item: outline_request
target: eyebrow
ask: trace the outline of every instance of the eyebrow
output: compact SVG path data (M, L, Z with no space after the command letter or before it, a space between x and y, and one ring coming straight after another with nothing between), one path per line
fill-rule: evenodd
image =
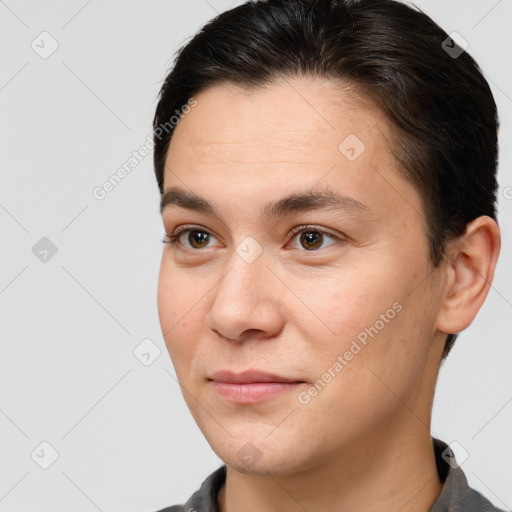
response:
M329 189L291 194L276 201L267 203L261 210L261 214L264 220L268 221L294 213L315 210L334 210L346 213L363 214L373 217L375 213L365 204L355 199ZM162 214L165 209L172 205L212 215L221 218L218 208L213 204L204 198L178 187L170 187L164 191L160 203L160 213Z

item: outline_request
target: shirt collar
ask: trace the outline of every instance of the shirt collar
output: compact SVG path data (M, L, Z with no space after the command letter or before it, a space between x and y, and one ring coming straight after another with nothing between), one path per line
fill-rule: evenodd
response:
M481 494L477 491L469 487L465 474L457 462L456 458L450 446L438 439L432 437L438 473L440 480L443 484L443 488L438 498L428 512L476 512L480 511L495 512L505 512L501 509L498 509Z

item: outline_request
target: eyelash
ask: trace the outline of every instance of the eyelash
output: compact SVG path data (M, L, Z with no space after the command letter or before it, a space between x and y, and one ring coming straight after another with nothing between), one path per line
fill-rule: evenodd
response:
M161 242L172 247L179 243L178 240L180 236L187 232L196 231L210 235L213 235L209 231L198 226L188 227L184 226L171 236L165 234ZM322 234L323 235L327 235L337 242L341 242L346 240L346 237L342 236L320 229L316 226L312 225L306 225L302 226L299 226L291 231L292 236L308 231ZM184 250L196 252L200 251L202 249L191 249L185 248ZM304 250L303 252L316 252L319 250L314 250L308 251Z

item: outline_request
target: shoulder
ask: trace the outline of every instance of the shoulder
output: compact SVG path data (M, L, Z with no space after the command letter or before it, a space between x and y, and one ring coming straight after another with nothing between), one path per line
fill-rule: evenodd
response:
M194 493L184 505L175 505L162 509L156 512L203 512L218 511L217 500L218 493L222 486L224 485L226 477L226 466L223 465L207 477L203 482L199 490Z
M451 447L439 439L433 438L434 449L440 481L444 484L440 495L429 512L506 512L494 506L486 497L476 490L469 486L465 473L457 462Z
M468 511L491 512L505 512L505 510L498 508L491 503L486 497L474 489L469 487L467 498L467 505L474 508L468 508Z

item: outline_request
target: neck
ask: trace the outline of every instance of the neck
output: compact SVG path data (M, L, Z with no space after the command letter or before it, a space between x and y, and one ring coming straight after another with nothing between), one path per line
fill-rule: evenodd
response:
M321 510L325 512L373 512L377 509L381 512L428 512L442 490L442 485L438 476L433 446L429 430L416 418L400 429L386 427L385 433L351 443L342 453L333 454L333 460L291 475L275 477L271 474L242 474L228 467L226 483L219 493L219 504L221 512L273 512L285 510L292 512L303 512L307 510Z

